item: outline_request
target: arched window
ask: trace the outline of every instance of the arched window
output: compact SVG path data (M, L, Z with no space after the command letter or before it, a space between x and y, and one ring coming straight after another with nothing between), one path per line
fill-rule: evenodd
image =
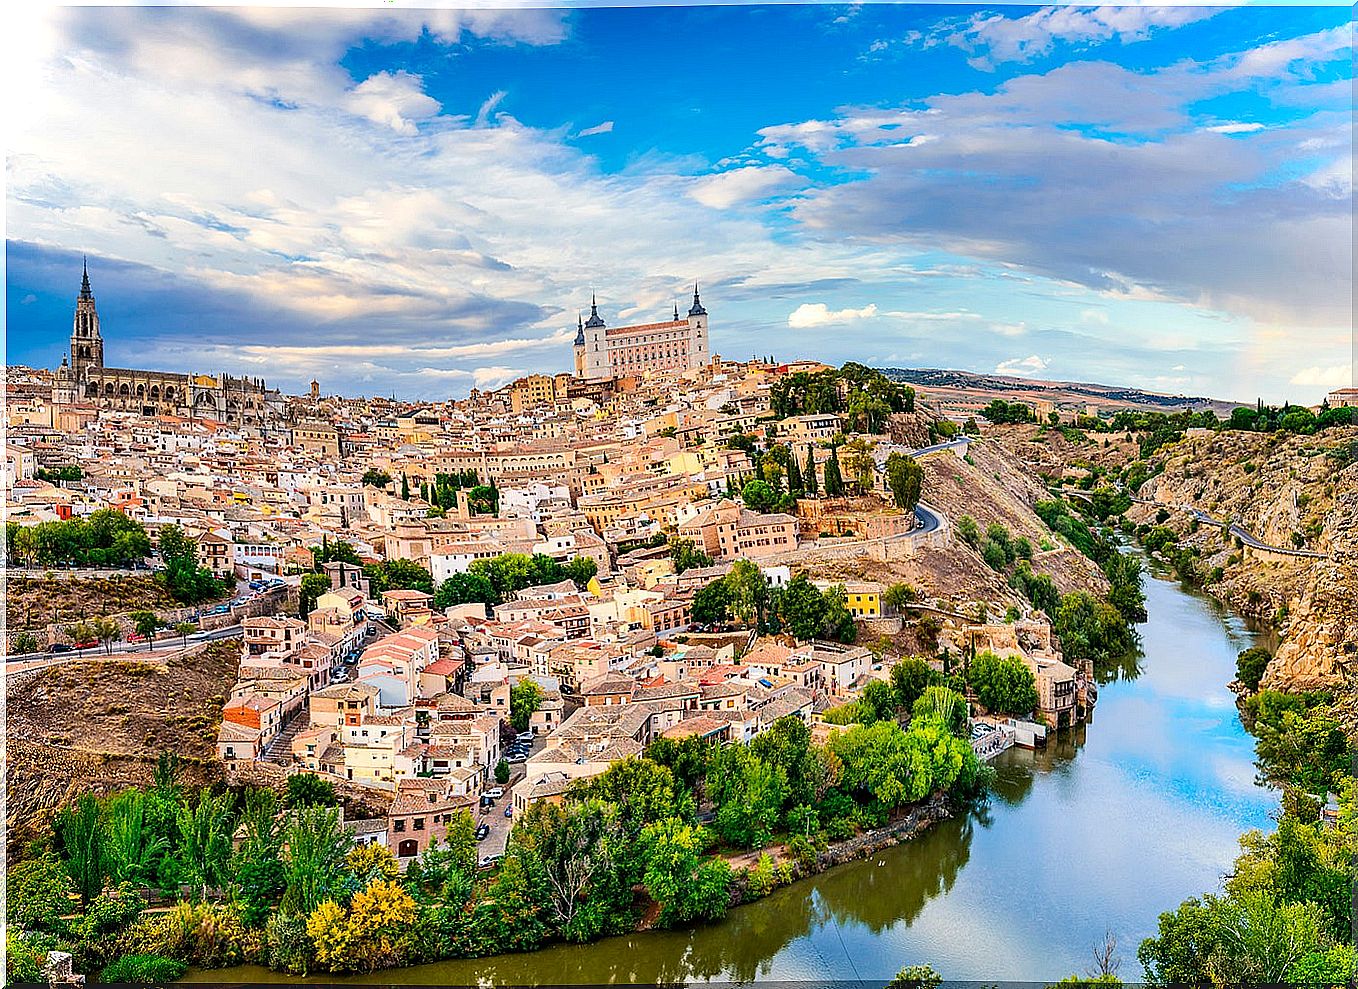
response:
M105 396L110 398L114 396L114 384L106 381L104 391Z

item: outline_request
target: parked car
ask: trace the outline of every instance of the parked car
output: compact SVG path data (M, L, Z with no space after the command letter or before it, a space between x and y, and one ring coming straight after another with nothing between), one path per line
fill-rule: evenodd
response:
M490 834L490 827L486 824L481 824L476 830L475 834L478 841L483 840Z
M72 651L72 646L64 643L56 643L51 646L49 651L52 653L66 653Z
M503 855L489 855L481 857L479 864L479 867L483 869L490 868L500 861L503 857Z
M83 642L75 643L74 648L80 650L95 648L98 644L98 640L88 640Z
M492 799L502 797L504 793L504 791L502 787L497 786L486 791L486 795Z
M138 632L131 632L126 637L126 641L130 643L133 642L140 642L145 640L146 636Z
M507 805L504 811L504 815L507 819L512 817L513 809L512 804L509 805Z

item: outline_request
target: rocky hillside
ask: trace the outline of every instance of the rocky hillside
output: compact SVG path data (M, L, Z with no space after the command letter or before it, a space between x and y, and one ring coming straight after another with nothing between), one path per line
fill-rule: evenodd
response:
M185 763L187 782L205 782L219 777L221 768L215 757L215 740L221 709L236 675L241 641L229 638L159 661L81 659L46 669L10 675L6 683L7 716L6 741L8 851L10 857L59 808L83 792L108 793L132 784L149 784L158 755L175 751Z
M1208 590L1242 612L1277 627L1281 642L1264 684L1296 689L1338 682L1358 655L1358 465L1343 453L1358 440L1358 429L1330 430L1314 436L1225 432L1187 438L1156 453L1151 464L1161 471L1143 484L1139 494L1163 505L1135 505L1127 515L1136 522L1169 526L1179 536L1180 545L1198 548L1206 570L1220 568L1220 579L1209 583ZM1237 524L1267 545L1326 552L1328 559L1262 559L1248 552L1216 526L1193 521L1190 515L1172 508L1191 505L1222 521Z
M1033 471L1005 447L987 438L972 444L968 461L946 451L922 457L924 502L941 510L954 524L964 515L971 515L983 532L992 522L1002 524L1014 539L1027 538L1035 550L1033 569L1050 574L1062 592L1082 589L1105 593L1108 583L1099 568L1079 551L1067 546L1033 513L1032 505L1050 495ZM962 609L981 602L1001 613L1011 604L1025 611L1030 605L1008 586L1006 576L990 568L976 551L955 537L951 546L923 549L914 556L881 560L865 555L848 559L819 559L809 553L803 568L817 578L833 580L871 580L889 584L900 580L916 588L924 598Z

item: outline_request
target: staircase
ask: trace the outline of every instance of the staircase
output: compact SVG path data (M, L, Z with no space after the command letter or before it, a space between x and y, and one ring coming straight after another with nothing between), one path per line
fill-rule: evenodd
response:
M285 767L291 765L293 757L291 747L293 739L302 731L309 727L309 711L303 708L265 748L259 757L261 761L269 762Z

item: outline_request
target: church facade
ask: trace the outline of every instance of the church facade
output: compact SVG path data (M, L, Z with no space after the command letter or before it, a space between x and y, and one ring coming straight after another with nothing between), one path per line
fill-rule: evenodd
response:
M588 380L640 377L655 371L679 373L705 366L710 360L707 311L702 305L695 284L692 305L685 318L681 318L676 305L672 320L660 322L609 328L598 314L597 301L592 299L590 319L579 320L574 346L575 376Z
M146 415L179 415L228 423L256 422L284 408L283 396L275 389L269 389L262 379L238 377L220 373L214 375L114 368L105 365L100 323L86 265L75 310L68 358L63 358L53 389L54 404L84 403Z

